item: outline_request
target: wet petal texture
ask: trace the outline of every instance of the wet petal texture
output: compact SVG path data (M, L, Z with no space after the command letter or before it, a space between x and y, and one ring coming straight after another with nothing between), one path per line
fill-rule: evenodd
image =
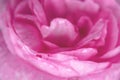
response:
M109 1L99 0L10 0L5 6L0 14L0 53L1 51L0 58L1 58L0 63L3 66L0 66L0 79L3 80L9 80L7 79L14 80L34 80L74 80L113 80L111 79L119 80L120 70L120 59L119 61L120 55L120 15L119 17L120 9L120 4L113 0Z

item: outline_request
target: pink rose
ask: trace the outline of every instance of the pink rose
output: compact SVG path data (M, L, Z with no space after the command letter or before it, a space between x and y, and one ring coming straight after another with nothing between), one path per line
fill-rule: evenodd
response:
M0 16L0 27L1 31L0 36L0 53L1 51L0 58L0 80L120 80L120 40L120 6L117 1L113 0L10 0L2 4L7 6L0 8L4 10L2 10Z

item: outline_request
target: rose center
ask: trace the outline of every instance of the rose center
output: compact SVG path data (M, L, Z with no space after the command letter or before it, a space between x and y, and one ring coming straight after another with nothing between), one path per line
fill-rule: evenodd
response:
M76 33L74 25L67 20L67 19L60 18L56 18L52 20L50 24L50 26L43 25L41 28L41 32L44 40L46 40L58 45L63 47L67 47L73 45L73 41L74 41L77 35L77 31Z

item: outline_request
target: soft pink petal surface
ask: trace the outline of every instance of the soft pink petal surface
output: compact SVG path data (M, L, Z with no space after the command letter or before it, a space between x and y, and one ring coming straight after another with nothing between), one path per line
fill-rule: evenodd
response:
M3 80L17 80L15 79L22 80L34 80L32 79L37 80L68 80L66 79L58 78L54 76L48 75L48 74L41 71L32 66L28 63L25 62L16 56L12 55L11 55L4 42L4 40L2 36L2 34L0 34L1 38L0 39L0 59L1 57L0 64L3 66L0 66L0 79ZM116 63L112 64L112 66L105 70L98 73L95 73L88 76L80 77L81 78L77 77L70 78L70 80L78 79L79 80L89 80L93 79L98 80L104 80L106 79L113 80L114 77L114 80L119 80L119 77L118 77L120 74L120 66L119 68L120 64L119 63ZM32 74L31 72L32 70Z
M120 64L119 60L120 54L120 47L118 46L120 43L119 35L120 31L120 27L118 27L120 19L119 14L118 16L119 12L115 10L120 10L116 4L114 0L108 1L109 0L104 1L96 0L77 1L67 0L63 2L59 0L53 0L51 1L45 0L44 6L46 14L45 15L42 5L38 3L40 2L37 0L34 1L30 0L29 4L26 6L26 2L20 3L20 6L15 5L20 2L18 1L19 2L12 1L15 2L11 5L15 6L13 7L17 6L17 9L15 13L15 20L14 27L12 27L11 23L4 25L4 23L0 22L0 29L2 30L3 36L0 31L0 65L0 78L2 80L58 80L112 80L119 80L120 78ZM86 35L84 39L83 39L79 42L77 47L89 46L94 48L85 48L68 51L60 52L53 54L48 55L43 53L39 53L35 52L38 51L42 48L47 44L51 49L54 48L59 48L61 40L60 42L51 42L56 39L57 39L57 36L61 38L62 42L66 42L67 43L61 43L67 45L71 42L75 43L74 42L77 36L77 32L76 31L73 27L75 26L71 23L77 24L81 29L81 25L85 25L84 22L86 20L88 28L87 26L85 29L90 29ZM94 25L94 18L92 23L89 18L90 16L98 12L101 5L106 11L108 7L112 9L107 11L110 13L113 11L111 15L108 15L108 17L104 16L103 14L107 15L107 13L106 12L100 13L100 17L101 15L105 18L105 20L97 18L99 19L97 21ZM102 53L102 57L98 58L102 61L100 62L89 61L88 59L92 57L97 57L95 56ZM62 15L66 15L66 8L70 14L71 15L76 17L72 18L69 15L66 17L68 20L60 18L56 19L56 16L65 17ZM78 15L74 15L78 13L76 12L80 12L82 11L81 15L86 14L81 19L79 15ZM32 10L26 11L22 11L22 7L24 7L25 5L27 9L28 8ZM47 24L50 20L51 22L50 26L45 26L43 25L41 28L41 24ZM101 46L105 45L103 48L99 48L99 50L97 50L97 46ZM49 11L49 7L53 7L53 12ZM10 17L7 13L7 21L10 21ZM41 43L40 41L43 36L45 41ZM85 17L88 12L90 15L89 17ZM73 22L76 20L81 20L76 23ZM29 37L29 35L34 35L34 37ZM116 5L117 8L113 9ZM26 15L26 13L28 14L29 13L31 15ZM32 19L36 20L35 21L34 23ZM58 15L52 15L53 13ZM61 35L60 32L64 32ZM51 18L46 18L49 16ZM10 28L6 27L5 26L10 26L8 27ZM67 7L65 7L66 3ZM28 11L32 11L32 13L30 12ZM28 23L24 23L24 21L26 22ZM81 37L79 38L77 39L81 39ZM92 45L96 45L96 46L92 46ZM29 8L28 5L30 6ZM8 34L10 35L5 35ZM42 54L42 59L41 57Z

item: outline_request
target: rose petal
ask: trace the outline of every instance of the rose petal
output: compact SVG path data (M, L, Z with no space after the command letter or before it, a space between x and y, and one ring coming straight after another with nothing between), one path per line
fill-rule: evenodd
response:
M54 55L59 55L59 57L65 55L67 56L66 58L66 60L68 56L69 59L69 56L72 56L78 58L80 60L86 60L90 58L91 57L95 56L97 54L97 50L93 48L83 48L79 49L71 51L68 51L60 52L52 55L56 56ZM61 60L63 60L62 57Z
M95 3L91 0L87 0L83 1L79 0L73 0L75 1L71 0L66 0L66 4L69 15L68 13L67 17L68 15L68 19L70 19L70 21L74 22L73 23L77 22L78 19L82 16L87 16L85 15L90 16L92 17L90 18L94 18L95 14L99 11L99 5ZM71 17L73 18L71 19ZM75 17L73 17L72 16L73 16Z
M30 8L27 2L28 1L23 1L19 3L16 7L14 12L14 16L18 14L25 15L23 16L29 15L33 15L32 10L30 10Z
M38 70L17 57L10 54L10 53L7 49L1 34L0 33L1 38L0 36L0 52L3 54L0 54L0 64L2 64L2 66L0 66L0 79L3 80L15 80L17 79L24 80L26 79L31 80L35 79L34 80L44 79L42 80L66 80L66 77L65 79L63 78L52 76L48 74ZM109 68L105 70L98 73L89 74L89 75L82 77L83 76L79 77L73 77L69 78L69 80L78 79L85 80L89 80L93 79L98 80L102 80L106 79L113 80L114 77L115 80L119 80L120 69L119 65L120 67L119 63L115 63L117 64L111 64L113 65ZM32 70L32 75L31 73Z
M71 24L68 20L60 18L56 18L58 19L54 19L51 23L50 27L44 26L41 28L41 32L43 36L44 39L45 37L45 39L58 45L65 46L71 45L74 40L76 37L77 33L75 31L73 24Z
M37 51L39 51L41 47L42 42L41 44L40 40L41 42L41 35L35 24L31 21L22 19L16 19L14 23L13 23L15 31L22 41L31 48Z
M93 24L89 17L85 16L84 16L80 17L80 19L78 21L77 25L78 31L78 35L79 33L80 38L84 38L87 34L88 35L89 32L93 25Z
M66 5L67 3L68 10L75 11L75 12L78 11L88 11L89 13L93 13L98 11L99 10L99 6L91 0L79 1L81 0L73 0L75 1L71 0L66 0ZM89 6L90 5L92 6Z
M108 1L110 0L93 0L96 2L100 5L102 6L100 7L105 7L103 8L115 5L116 0L115 2L115 0Z
M9 7L15 10L16 6L19 5L19 2L20 4L21 0L10 0L12 1L7 0L9 4L5 4L10 6Z
M109 63L105 62L107 63L101 63L89 62L85 61L84 63L84 61L80 61L73 59L62 62L59 63L59 64L55 62L48 59L47 56L42 58L40 57L35 56L35 54L29 50L30 49L26 47L22 42L18 40L17 36L15 37L15 34L14 35L13 30L11 30L9 31L13 34L9 35L12 37L12 38L11 42L19 46L14 47L15 50L17 54L18 55L25 60L29 61L31 63L36 66L36 67L49 73L53 74L57 76L65 77L69 77L81 75L81 76L85 75L98 71L107 67L108 67ZM83 70L85 70L86 69L88 69L84 72ZM86 68L84 69L84 66ZM11 36L14 36L14 37L13 37ZM90 66L92 67L89 67Z
M90 41L98 39L101 37L102 31L106 25L105 26L106 23L101 19L98 21L97 22L90 31L88 36L84 38L82 38L84 39L80 41L77 45L80 47L85 45L89 43Z
M99 50L104 52L112 49L117 45L118 40L119 36L118 38L119 34L119 30L118 25L116 19L113 15L110 15L108 19L110 20L108 20L108 24L107 27L108 25L107 30L107 34L105 42L106 40L105 44L106 45Z
M104 72L95 73L87 75L88 76L78 77L73 77L68 79L71 80L104 80L108 79L109 80L114 80L112 79L117 80L119 80L120 79L119 74L120 76L120 69L119 68L120 64L118 63L113 64L110 68L109 68L105 70L104 71Z
M54 18L59 17L64 17L66 15L67 9L66 11L65 1L61 0L44 0L44 4L43 2L44 7L48 20L49 21L50 21Z
M118 47L109 51L100 58L111 58L116 56L120 54L120 46L118 46Z
M39 21L41 25L46 24L47 24L47 21L45 13L41 3L37 0L32 1L34 0L29 0L29 4L31 9L36 16Z
M1 64L0 69L0 80L34 80L32 79L37 80L51 80L49 79L53 80L51 79L58 80L66 80L61 78L60 77L56 77L48 74L42 71L37 69L31 65L29 64L25 61L21 59L17 56L13 55L12 54L7 48L8 47L4 41L3 37L1 33L1 29L0 32L0 60L1 58L0 62L0 66Z
M119 27L119 37L120 35L120 20L117 22L119 22L118 27L119 25L118 29ZM120 45L120 36L118 39L118 45ZM120 19L120 18L119 17L119 19Z

